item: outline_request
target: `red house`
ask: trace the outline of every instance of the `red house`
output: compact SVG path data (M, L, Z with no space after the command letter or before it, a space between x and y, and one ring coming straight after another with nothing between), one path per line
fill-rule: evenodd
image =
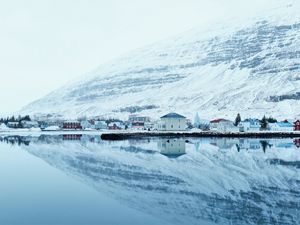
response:
M300 120L296 120L298 121L294 122L294 130L296 131L300 131Z
M68 129L77 130L81 130L82 128L81 123L77 121L66 121L64 122L63 123L63 129Z

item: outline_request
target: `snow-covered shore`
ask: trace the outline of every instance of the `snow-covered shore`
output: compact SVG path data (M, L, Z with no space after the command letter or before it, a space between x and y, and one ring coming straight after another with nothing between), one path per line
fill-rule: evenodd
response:
M0 134L18 134L16 135L45 134L45 135L52 134L56 135L65 134L82 134L101 135L105 137L114 136L112 137L132 138L137 137L158 136L156 137L163 136L161 137L168 136L174 136L183 137L187 136L194 137L266 137L264 138L273 137L300 137L300 131L293 131L289 132L279 131L270 131L248 132L228 132L206 131L193 131L195 130L187 131L156 131L138 130L140 131L134 130L55 130L43 131L40 129L33 128L35 129L12 129L0 130Z

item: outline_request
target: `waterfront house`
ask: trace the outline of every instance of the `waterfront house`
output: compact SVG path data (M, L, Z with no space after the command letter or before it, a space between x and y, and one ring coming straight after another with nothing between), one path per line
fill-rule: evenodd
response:
M238 126L240 132L258 132L260 129L260 121L257 119L253 119L249 118L251 119L247 119L239 123Z
M146 129L146 123L147 125L151 124L150 120L151 121L150 117L145 116L141 116L133 114L134 115L130 115L128 120L129 124L127 125L133 129L137 129L141 130L142 129ZM150 126L147 126L147 130L148 128Z
M158 123L158 130L163 131L182 131L186 130L187 124L187 122L186 117L176 113L170 113L165 115L160 118L161 119Z
M228 120L224 119L216 119L211 121L210 122L210 130L214 131L223 132L237 132L239 131L238 127L234 126L234 125L233 121Z
M284 122L270 123L269 126L269 130L271 131L275 131L290 132L294 130L294 125L291 123L287 121L282 121Z
M19 128L20 125L19 122L8 122L7 125L8 128Z
M82 128L82 126L80 122L78 121L64 121L63 124L63 129L79 130L83 129Z
M217 131L218 129L218 127L219 123L224 121L224 122L228 121L228 120L220 118L212 120L211 120L209 124L209 129L213 131Z
M223 121L219 122L218 126L217 128L218 132L238 132L239 130L237 126L234 126L234 122L229 120L225 121Z

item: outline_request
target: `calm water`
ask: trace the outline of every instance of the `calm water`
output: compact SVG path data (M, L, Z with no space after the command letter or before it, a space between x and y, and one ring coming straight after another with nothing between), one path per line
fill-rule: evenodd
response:
M273 139L269 140L251 139L201 139L197 138L177 139L146 139L110 142L101 140L99 136L79 135L65 135L51 136L43 135L38 137L22 136L0 136L0 225L17 224L102 224L106 225L113 224L131 225L138 224L186 224L190 225L197 224L279 224L300 224L300 147L300 139Z

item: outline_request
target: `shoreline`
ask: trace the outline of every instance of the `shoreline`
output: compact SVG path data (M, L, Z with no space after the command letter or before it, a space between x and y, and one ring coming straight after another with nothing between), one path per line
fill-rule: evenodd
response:
M119 131L97 130L67 130L45 131L16 130L11 130L9 131L0 131L0 135L24 136L49 135L79 134L96 135L101 136L101 139L110 141L115 140L120 140L135 139L156 137L171 138L189 138L193 137L197 138L210 138L208 137L217 138L264 138L268 139L275 138L279 139L284 138L300 138L300 131L286 132L263 131L259 132L236 132L232 133L228 132L204 131L155 131Z
M133 139L144 138L155 137L178 138L185 138L196 137L203 138L207 137L224 138L265 138L269 139L274 138L300 138L300 131L290 132L248 132L227 133L215 132L209 132L205 131L199 132L169 132L163 131L165 132L121 132L101 133L101 140L122 140Z

